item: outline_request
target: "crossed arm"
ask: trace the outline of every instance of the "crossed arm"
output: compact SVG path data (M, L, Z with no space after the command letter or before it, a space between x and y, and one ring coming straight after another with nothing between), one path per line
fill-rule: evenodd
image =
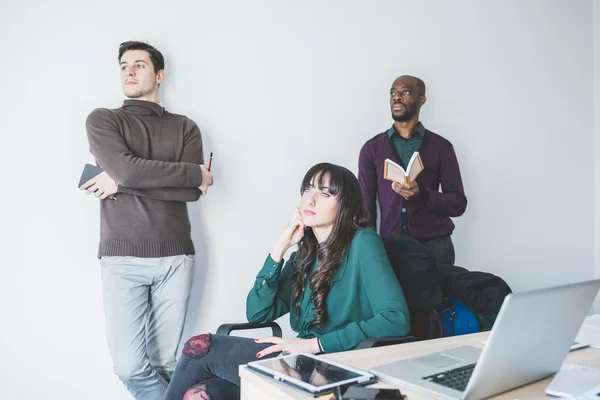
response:
M145 159L135 156L128 147L120 133L117 123L108 110L98 109L92 112L86 122L90 150L105 172L81 186L102 199L113 193L122 193L166 201L177 201L181 202L196 201L200 196L212 183L212 176L203 165L202 138L197 125L191 121L184 135L184 147L180 162L169 162Z

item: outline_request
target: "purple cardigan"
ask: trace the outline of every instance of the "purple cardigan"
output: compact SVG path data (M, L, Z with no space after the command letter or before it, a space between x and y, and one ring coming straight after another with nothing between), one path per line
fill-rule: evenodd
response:
M450 235L454 229L454 224L450 218L461 216L465 211L467 204L457 159L452 144L445 138L426 129L419 152L425 168L416 179L421 192L418 199L407 201L391 189L391 182L383 178L384 159L388 158L403 165L395 148L386 131L377 135L365 143L360 151L358 176L369 217L369 226L375 228L377 215L376 202L378 197L381 213L380 236L385 237L398 234L406 234L420 240L425 240ZM442 191L439 191L440 183Z

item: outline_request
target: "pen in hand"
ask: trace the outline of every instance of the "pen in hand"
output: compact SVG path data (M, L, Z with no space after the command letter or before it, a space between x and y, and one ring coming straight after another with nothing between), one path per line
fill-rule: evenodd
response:
M202 170L202 184L199 188L201 192L202 195L205 195L208 189L213 183L213 178L211 172L210 173L211 167L213 154L211 151L209 160L208 167L206 167L203 165L200 166Z

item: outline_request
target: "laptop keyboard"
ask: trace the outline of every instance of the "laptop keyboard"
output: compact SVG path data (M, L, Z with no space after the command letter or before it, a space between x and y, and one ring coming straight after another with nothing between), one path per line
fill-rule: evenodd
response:
M442 385L459 391L463 391L465 390L476 364L474 363L469 365L454 369L446 371L422 378L422 379Z

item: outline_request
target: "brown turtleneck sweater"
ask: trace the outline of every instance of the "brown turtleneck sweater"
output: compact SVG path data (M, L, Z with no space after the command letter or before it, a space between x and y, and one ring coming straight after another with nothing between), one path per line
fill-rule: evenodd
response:
M125 100L122 107L115 109L96 109L87 117L86 126L90 149L98 164L119 185L115 200L100 200L101 222L101 233L98 256L163 257L184 254L194 254L194 247L191 238L191 231L186 202L198 200L201 193L198 188L202 183L202 173L199 165L204 163L201 135L198 126L187 117L170 113L157 103L137 100Z

